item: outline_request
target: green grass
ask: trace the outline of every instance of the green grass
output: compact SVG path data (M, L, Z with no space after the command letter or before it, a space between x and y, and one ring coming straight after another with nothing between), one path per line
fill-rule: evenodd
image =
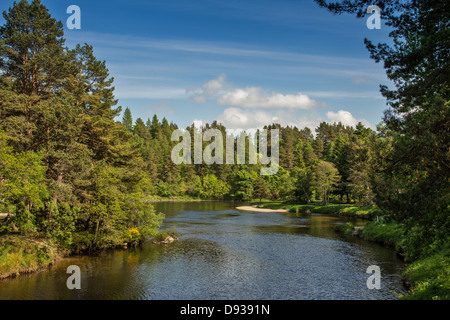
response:
M363 239L373 241L385 244L385 245L394 246L398 252L403 252L402 243L404 236L404 232L403 228L400 224L393 222L381 222L371 221L366 223L364 229L362 233Z
M289 210L293 212L306 213L314 213L337 214L341 216L353 217L357 217L367 219L372 219L379 215L383 215L383 211L375 206L364 206L360 207L353 204L325 204L327 205L319 204L292 204L284 202L278 201L273 202L262 202L261 204L257 203L259 207L273 209L285 209Z
M450 300L450 247L447 247L436 254L416 261L407 267L405 272L405 276L410 283L411 287L410 291L405 295L399 298L403 300Z
M0 279L20 274L33 272L48 266L54 262L58 258L58 254L54 248L47 243L36 239L27 238L22 236L15 236L10 235L4 236L0 239Z
M353 232L354 226L351 222L348 222L344 224L337 224L335 227L336 230L348 235L349 234L351 234Z

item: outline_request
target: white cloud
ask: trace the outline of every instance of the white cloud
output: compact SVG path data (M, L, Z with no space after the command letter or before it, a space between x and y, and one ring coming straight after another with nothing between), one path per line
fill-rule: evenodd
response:
M216 98L217 103L221 105L248 108L276 108L299 109L311 109L317 106L318 102L310 98L308 95L301 93L295 95L289 94L283 94L275 92L270 93L265 91L259 87L236 88L232 89L232 84L226 81L226 74L221 74L218 78L207 81L200 87L190 87L186 89L186 93L191 101L199 104L204 103L210 98Z
M216 79L215 79L205 82L202 88L205 93L209 95L215 95L219 93L223 90L227 90L232 85L226 82L226 76L227 75L223 74Z
M326 115L326 119L314 111L302 115L298 115L296 110L291 110L283 109L275 111L271 110L238 108L234 107L224 109L223 113L214 119L225 126L229 131L229 133L238 133L244 131L252 133L256 132L256 130L272 124L277 123L283 126L295 126L300 129L307 127L310 128L313 134L321 122L335 123L340 122L346 125L355 127L359 121L367 127L374 128L366 119L356 119L350 112L341 110L337 112L329 111ZM209 121L196 119L192 122L198 126Z
M214 97L224 92L232 86L231 84L226 81L226 74L221 74L218 78L210 80L206 82L200 87L191 87L186 89L186 93L189 97L190 100L196 103L205 103L208 98Z
M221 95L217 100L218 103L224 105L251 108L280 108L303 109L311 109L318 105L317 101L313 100L306 95L301 93L294 95L289 94L285 95L276 92L268 93L257 87L249 87L245 89L238 88Z
M365 126L368 127L374 127L365 119L356 119L350 112L342 110L339 110L337 113L332 111L327 112L326 117L327 115L327 117L331 123L336 123L341 122L342 124L354 127L360 122Z
M244 130L248 132L253 132L266 126L277 122L283 126L295 126L301 129L308 127L313 131L323 120L318 114L314 112L310 114L298 116L293 110L278 110L276 113L264 110L256 109L245 109L230 107L231 108L226 108L220 116L215 119L222 124L228 129L237 132Z
M265 125L268 125L278 120L276 117L267 112L263 111L245 110L238 108L227 108L218 118L217 120L228 128L233 129L241 129L246 130L252 128L261 128Z

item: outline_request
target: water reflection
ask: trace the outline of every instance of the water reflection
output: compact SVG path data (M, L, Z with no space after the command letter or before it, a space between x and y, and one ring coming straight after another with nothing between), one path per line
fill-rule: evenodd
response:
M396 299L394 292L404 292L401 280L402 263L390 249L354 238L346 238L334 231L334 224L345 222L340 218L331 216L278 213L264 213L242 212L234 209L235 204L216 202L190 203L156 203L156 210L166 213L165 228L175 226L182 235L179 241L167 246L158 246L148 242L138 248L104 252L96 257L74 257L65 259L47 271L7 280L0 281L0 299L224 299ZM366 286L366 267L374 264L380 266L382 271L382 290L369 290ZM73 264L80 266L82 273L82 290L68 290L66 286L66 268Z

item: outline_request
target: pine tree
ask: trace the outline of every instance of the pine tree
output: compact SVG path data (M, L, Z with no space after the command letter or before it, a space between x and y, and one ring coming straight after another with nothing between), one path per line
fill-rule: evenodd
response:
M304 145L303 152L303 158L306 166L308 167L314 165L317 160L317 157L315 153L311 142L309 141Z
M328 203L329 198L329 194L334 188L338 182L340 178L338 171L332 163L324 161L320 161L318 165L314 168L314 185L316 189L320 194L323 203Z
M15 92L30 96L48 94L61 84L64 78L65 67L60 68L64 49L63 24L52 18L47 9L39 0L33 0L30 5L27 0L21 0L6 12L3 15L6 22L0 29L1 38L0 53L2 57L1 67L7 77L13 78L13 88Z
M258 175L258 179L257 179L255 184L253 196L260 200L260 202L261 202L263 198L267 198L271 195L269 186L268 184L263 177L259 176Z
M122 120L122 123L128 132L132 132L133 130L133 121L131 112L129 108L127 107L124 112Z
M347 202L351 201L350 200L349 195L350 190L349 187L349 177L351 164L350 163L350 145L349 141L348 136L343 136L339 134L335 142L335 145L333 151L333 157L332 162L338 170L341 178L338 186L335 191L341 196L341 202L345 194Z
M324 150L324 144L321 138L319 137L317 137L314 142L313 148L315 153L319 159L322 159Z
M304 146L303 140L300 137L295 144L294 155L294 166L298 168L303 168L305 167L304 156L303 152Z

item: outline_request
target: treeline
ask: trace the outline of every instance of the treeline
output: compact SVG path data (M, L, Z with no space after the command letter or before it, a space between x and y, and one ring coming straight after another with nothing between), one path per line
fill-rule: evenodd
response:
M172 132L178 128L177 124L169 123L165 117L160 121L156 115L144 122L140 117L134 122L130 109L126 108L121 121L140 146L141 155L146 165L146 169L151 178L151 194L162 197L181 196L185 195L207 199L229 199L245 201L256 199L290 200L305 203L319 201L357 202L361 204L372 204L374 195L371 184L371 172L377 164L373 155L386 139L360 123L355 128L338 123L330 124L323 122L315 131L315 136L309 128L283 127L277 123L264 127L270 134L271 129L279 129L279 168L275 175L260 175L261 164L250 164L248 156L250 145L258 143L258 134L248 136L244 131L235 137L234 158L237 158L237 145L240 134L246 139L246 164L225 164L187 164L175 165L171 159L172 151L179 141L172 141ZM196 132L203 133L209 129L218 129L222 134L222 154L226 154L226 139L229 134L224 126L215 121L211 124L206 124L200 129L192 125L186 128L191 138L191 163L194 163L194 137ZM206 141L202 140L202 150L215 141Z
M133 134L129 133L123 125L114 120L121 112L114 97L113 79L110 75L104 61L100 61L94 56L92 46L78 44L74 50L64 47L63 25L51 17L46 7L36 0L31 3L23 0L15 4L3 14L5 22L0 29L0 206L1 211L9 213L8 224L9 231L25 235L46 237L69 251L79 251L112 246L138 241L155 233L161 224L163 216L154 214L153 207L143 201L151 176L148 172Z

